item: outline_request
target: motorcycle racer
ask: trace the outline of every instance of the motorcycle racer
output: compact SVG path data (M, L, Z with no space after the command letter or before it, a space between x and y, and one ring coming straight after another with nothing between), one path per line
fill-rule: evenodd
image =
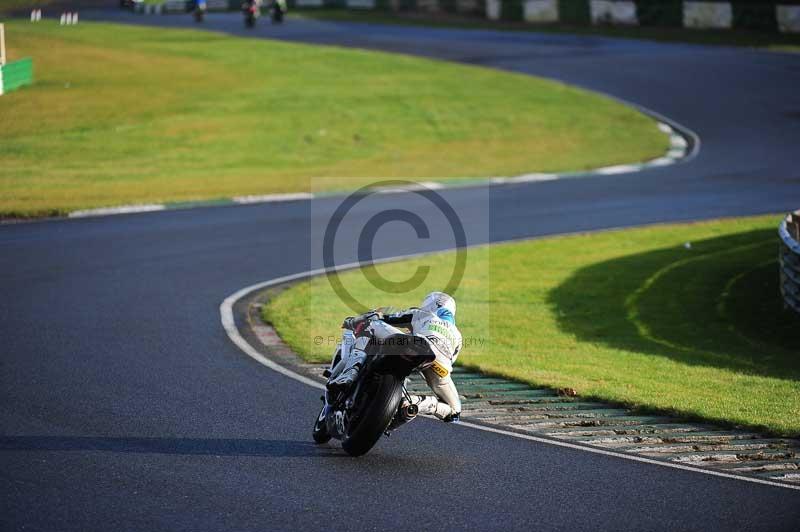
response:
M431 414L446 422L457 421L461 411L461 402L451 375L454 363L462 347L462 336L455 323L456 303L452 297L442 292L432 292L426 296L419 308L413 307L400 312L387 315L371 312L355 317L346 318L342 326L352 331L354 337L353 346L343 345L340 353L334 356L331 367L331 374L327 386L330 391L337 392L345 390L352 385L365 361L370 344L402 332L398 327L409 329L413 336L425 339L437 358L422 370L422 374L435 396L411 395L412 402L422 414Z

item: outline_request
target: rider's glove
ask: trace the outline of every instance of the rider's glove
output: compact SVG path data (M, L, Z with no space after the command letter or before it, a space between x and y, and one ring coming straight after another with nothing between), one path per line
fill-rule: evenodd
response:
M346 317L342 324L342 328L344 328L355 331L359 330L359 325L363 322L368 322L373 318L382 319L382 314L377 311L370 311L364 314L357 316Z
M346 329L353 330L355 326L355 322L357 319L357 317L346 317L343 322L341 327Z

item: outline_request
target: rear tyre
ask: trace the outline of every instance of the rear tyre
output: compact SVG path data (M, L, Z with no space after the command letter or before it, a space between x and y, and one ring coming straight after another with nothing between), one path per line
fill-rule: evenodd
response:
M350 456L359 456L368 452L375 444L390 424L400 405L402 397L402 380L392 375L376 375L372 377L369 389L364 390L363 405L348 424L347 433L342 441L342 447Z

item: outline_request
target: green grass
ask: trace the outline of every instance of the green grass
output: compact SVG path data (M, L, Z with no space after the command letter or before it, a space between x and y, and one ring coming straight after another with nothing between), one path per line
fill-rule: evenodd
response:
M696 44L755 47L782 52L800 52L800 35L745 29L717 30L695 30L676 27L628 26L596 26L565 24L537 24L509 21L493 21L477 17L444 13L438 13L362 11L333 9L310 9L293 12L291 16L327 20L438 27L451 27L469 29L483 29L575 34L650 40L668 42L680 42Z
M467 275L457 291L460 330L470 342L458 360L466 366L537 385L574 388L584 396L720 422L758 428L780 434L800 434L800 317L782 309L777 283L777 217L769 216L586 234L475 248L468 252ZM331 341L316 345L313 337L335 337L342 317L351 314L322 278L294 286L281 294L265 309L265 316L300 355L314 361L327 361L333 348ZM368 305L416 305L425 293L442 287L451 270L452 253L429 258L378 266L380 273L391 280L405 279L421 264L436 264L428 281L409 294L385 294L371 286L357 270L341 276L346 287ZM311 321L296 316L315 316Z
M669 143L651 119L610 99L546 80L485 69L390 54L239 38L207 32L85 23L73 27L13 21L6 26L11 59L33 56L36 85L0 97L0 216L30 216L62 213L75 209L128 203L203 200L237 195L352 188L386 177L452 178L586 169L606 165L644 160L662 155Z

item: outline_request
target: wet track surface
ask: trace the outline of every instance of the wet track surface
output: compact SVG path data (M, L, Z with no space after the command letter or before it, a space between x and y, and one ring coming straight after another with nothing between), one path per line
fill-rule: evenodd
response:
M244 356L229 341L219 323L219 301L244 285L316 267L309 240L315 213L330 211L333 200L201 209L94 219L54 221L0 227L0 336L3 345L0 372L0 525L3 529L88 530L180 529L184 530L441 528L446 529L792 529L800 518L800 492L625 461L422 420L383 441L368 455L354 461L334 448L312 446L308 431L319 404L317 391L273 373ZM673 118L701 135L703 149L694 161L631 175L602 176L496 188L441 191L465 222L472 242L658 222L791 210L800 206L800 172L796 167L796 142L800 135L800 56L741 50L581 37L290 21L285 27L259 26L254 36L359 46L427 55L553 77L630 100ZM378 249L383 256L449 246L441 239L419 240L388 226L386 237L398 236L391 249ZM137 17L108 11L103 17L143 23L193 26L187 16ZM206 28L244 33L238 15L210 15ZM341 229L349 235L376 210L406 199L389 194ZM471 213L488 206L489 231L470 231Z

